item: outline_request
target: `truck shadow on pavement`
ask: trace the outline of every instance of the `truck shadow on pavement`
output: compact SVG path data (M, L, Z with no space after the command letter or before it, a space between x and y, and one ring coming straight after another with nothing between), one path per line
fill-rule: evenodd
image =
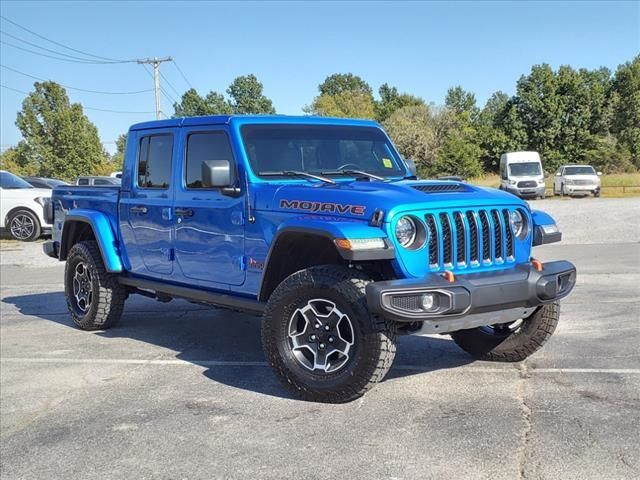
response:
M144 349L147 355L140 355L140 350L135 350L135 359L182 360L205 368L204 374L207 378L226 385L267 395L285 398L292 398L268 367L262 352L259 317L192 304L178 299L166 304L135 296L128 299L121 322L107 331L86 332L88 339L84 342L68 346L76 351L74 358L90 359L97 346L92 344L90 337L94 335L109 339L127 338L146 343L153 347ZM401 336L398 343L398 350L394 366L385 379L387 381L417 374L458 367L471 363L473 359L459 349L448 337ZM49 292L6 297L1 302L15 306L20 314L76 329L68 313L63 292ZM109 358L120 361L126 360L123 347L114 341L112 345L101 342L99 358ZM42 350L41 357L48 357L47 352ZM73 342L77 342L78 336L73 336Z

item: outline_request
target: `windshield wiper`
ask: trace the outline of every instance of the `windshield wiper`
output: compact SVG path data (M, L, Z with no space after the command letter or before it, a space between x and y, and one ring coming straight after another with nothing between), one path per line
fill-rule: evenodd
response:
M304 171L290 170L285 170L283 171L273 171L259 172L258 175L263 176L286 176L301 177L318 180L323 182L329 184L335 185L337 183L333 180L319 175L312 174Z
M365 171L352 169L339 169L341 170L329 171L323 171L322 173L323 175L340 174L350 175L364 177L371 179L380 181L384 181L386 178L373 174L369 173Z

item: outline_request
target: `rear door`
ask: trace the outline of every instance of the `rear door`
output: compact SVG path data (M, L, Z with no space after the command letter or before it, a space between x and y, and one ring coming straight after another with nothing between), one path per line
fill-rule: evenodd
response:
M210 160L228 160L237 173L237 165L227 130L224 126L210 126L206 127L181 127L181 168L176 183L174 204L175 224L175 246L176 260L183 281L192 283L195 279L200 285L215 288L223 288L229 285L241 285L245 281L244 258L244 195L233 196L225 195L220 188L208 188L203 185L202 164Z
M161 129L148 133L140 132L137 137L136 163L130 183L131 187L121 192L120 211L121 233L132 273L155 277L166 277L172 275L174 258L173 245L173 216L172 212L173 192L172 180L177 134L177 129Z

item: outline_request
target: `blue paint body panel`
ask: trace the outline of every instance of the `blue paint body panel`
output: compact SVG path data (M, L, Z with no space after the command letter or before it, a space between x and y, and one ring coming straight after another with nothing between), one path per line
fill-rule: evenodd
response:
M261 116L212 116L147 122L134 125L129 132L121 187L59 187L54 190L54 241L60 241L64 220L81 219L92 225L109 271L185 285L255 297L260 289L265 264L274 240L280 232L304 229L332 238L361 239L381 238L393 245L396 253L391 265L398 278L419 278L449 269L458 275L511 268L530 261L533 227L555 223L545 212L531 211L527 203L507 192L448 181L408 180L409 172L385 182L360 180L350 177L335 177L335 185L298 178L267 178L258 176L252 169L242 141L242 127L246 125L322 125L382 128L374 121L315 117ZM186 140L190 133L217 131L227 134L236 165L240 188L238 196L229 196L216 189L187 189L184 178ZM137 186L137 161L140 142L143 137L156 134L169 135L173 138L171 185L164 189L142 189ZM434 241L427 239L421 248L409 251L398 244L394 233L398 219L408 214L426 225L433 219ZM509 214L516 209L522 214L530 232L521 239L509 234ZM371 219L375 211L383 212L383 221L373 226ZM194 213L187 217L176 215L176 209L189 209ZM455 184L455 191L445 191Z

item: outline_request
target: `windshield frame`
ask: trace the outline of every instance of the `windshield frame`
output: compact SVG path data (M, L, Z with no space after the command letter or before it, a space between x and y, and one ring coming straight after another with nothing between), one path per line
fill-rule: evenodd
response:
M6 171L2 171L0 174L0 188L7 190L35 189L35 187L20 177L10 172ZM15 182L14 185L8 186L4 186L4 181L7 177L11 181Z
M287 123L275 122L261 123L244 123L240 125L239 132L240 147L242 148L246 162L246 167L250 175L258 181L274 181L301 182L306 180L289 174L275 175L273 170L258 170L257 166L249 153L249 146L247 142L247 131L255 129L303 129L307 128L314 129L330 129L359 130L362 135L364 130L369 130L372 137L379 137L371 141L380 141L384 146L395 168L390 172L375 171L366 169L364 165L359 165L360 169L376 176L381 176L386 181L405 178L411 174L403 158L399 153L391 140L383 129L376 125L356 125L329 123L317 123L313 122L305 123ZM322 176L339 181L344 179L349 180L364 178L364 175L342 172L334 168L313 168L295 169L309 174ZM350 163L352 167L358 164ZM356 170L354 167L346 170ZM348 136L342 140L349 140ZM357 141L358 137L353 139Z
M572 166L566 166L564 169L563 176L589 175L593 176L597 174L596 173L595 169L591 166L584 165L574 165ZM591 171L587 173L583 172L575 173L569 173L570 168L571 170L586 169L590 169Z
M542 167L540 161L527 161L525 162L516 162L508 164L509 170L509 177L533 177L542 176ZM536 173L526 173L514 174L512 170L514 166L521 166L526 164L527 166L536 165L538 168Z

